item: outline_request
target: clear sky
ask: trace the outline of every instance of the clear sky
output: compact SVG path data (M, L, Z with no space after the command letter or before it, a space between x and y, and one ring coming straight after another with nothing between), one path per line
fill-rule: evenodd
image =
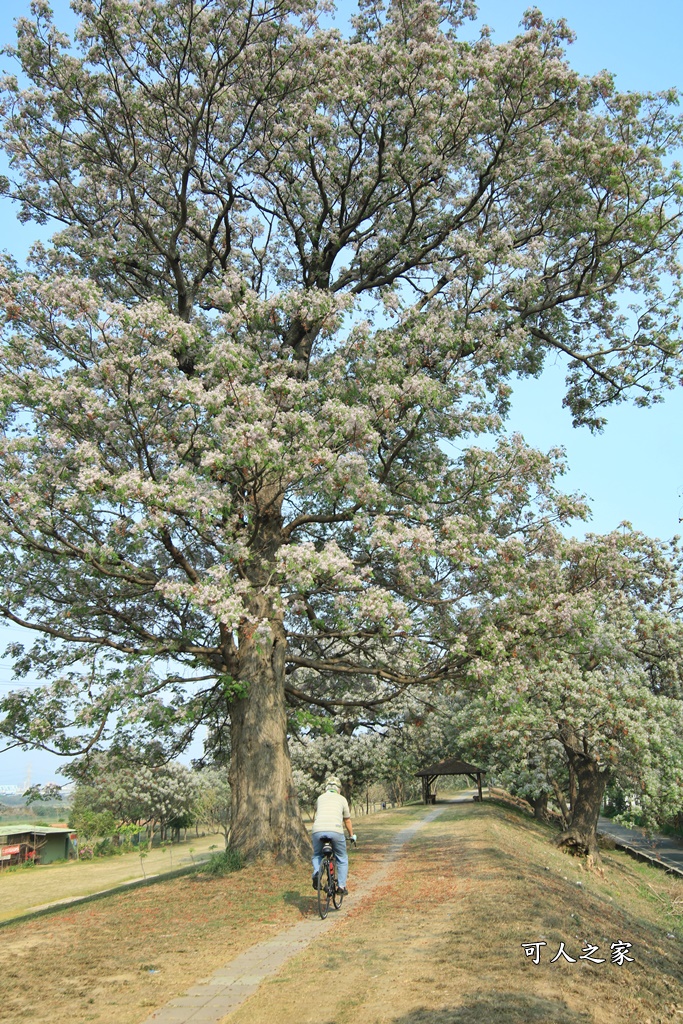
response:
M683 389L668 394L664 404L640 411L624 405L608 412L608 424L602 435L592 435L585 429L572 429L569 414L561 408L563 375L559 366L549 366L540 379L518 383L510 419L510 428L521 431L529 443L544 449L561 444L566 450L570 470L564 480L565 489L579 491L590 497L593 515L589 528L604 533L625 519L648 534L667 538L678 532L683 510ZM620 89L658 91L674 86L683 89L683 68L680 45L683 34L683 5L669 0L585 0L555 0L537 3L546 17L565 17L578 36L568 53L571 63L582 73L593 73L606 68L614 73ZM57 759L38 752L12 753L0 757L0 784L22 784L31 765L33 782L53 778ZM492 27L494 41L503 41L515 34L524 9L531 5L521 0L481 0L479 21ZM46 237L46 230L19 224L9 203L0 206L0 246L22 259L34 237ZM13 19L29 11L29 0L5 0L0 25L0 46L13 42ZM53 3L61 28L73 25L73 16L64 0ZM0 662L0 693L10 687L11 671L7 662ZM353 5L345 0L338 5L341 20L353 10ZM11 637L8 631L0 628L0 651ZM7 58L2 59L3 70L9 70Z
M667 394L665 404L642 410L623 405L608 412L608 426L597 437L584 428L573 430L569 413L562 408L563 374L561 367L548 367L541 379L521 382L516 389L510 424L522 432L529 443L544 449L556 443L565 446L570 470L564 481L567 489L580 491L590 497L593 516L588 528L604 533L625 519L648 534L668 538L681 531L679 524L683 509L683 388ZM667 0L655 0L647 4L634 0L555 0L536 4L547 17L565 18L578 37L569 50L569 59L579 72L590 74L606 68L615 74L618 87L624 90L658 91L675 86L683 90L683 67L680 44L683 33L683 5ZM514 34L524 8L532 5L516 0L485 0L480 5L480 21L494 28L494 40L502 41Z

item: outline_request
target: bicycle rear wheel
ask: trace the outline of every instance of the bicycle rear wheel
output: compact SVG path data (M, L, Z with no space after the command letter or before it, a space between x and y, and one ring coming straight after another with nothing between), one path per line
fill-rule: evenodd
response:
M329 863L328 858L324 858L321 864L318 876L318 886L317 893L319 914L322 919L326 918L328 913L332 890L332 883L330 878Z
M338 891L337 866L335 862L331 860L330 865L330 875L332 899L333 905L337 911L342 905L343 896Z

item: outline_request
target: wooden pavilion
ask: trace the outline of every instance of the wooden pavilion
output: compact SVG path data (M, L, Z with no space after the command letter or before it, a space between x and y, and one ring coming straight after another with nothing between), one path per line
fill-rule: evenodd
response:
M468 775L477 785L479 802L483 798L481 777L485 773L483 769L456 758L450 758L416 772L416 777L422 778L422 786L423 802L427 804L435 802L435 794L431 792L431 787L439 776L446 775Z

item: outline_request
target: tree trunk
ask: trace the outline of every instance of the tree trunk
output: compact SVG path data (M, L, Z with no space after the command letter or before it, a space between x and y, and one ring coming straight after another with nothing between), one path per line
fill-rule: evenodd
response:
M543 821L547 820L548 792L544 792L532 799L532 803L535 819Z
M577 774L574 765L570 759L568 766L569 784L569 807L572 814L577 800L578 790L578 783Z
M572 807L571 822L557 840L559 846L567 848L573 853L586 856L594 862L600 860L597 841L597 825L603 798L608 779L608 771L599 768L597 763L588 754L579 752L574 749L565 748L576 780L577 789L575 801Z
M564 795L559 785L555 779L553 779L552 784L553 790L565 827L568 827L570 823L571 817Z
M245 685L245 694L231 704L231 766L230 771L232 814L230 845L242 853L246 861L269 856L280 862L293 862L310 858L310 842L300 814L292 773L287 737L284 681L286 637L281 622L265 608L260 608L261 630L250 624L240 628L239 647L239 681ZM268 624L269 636L264 636L264 622Z

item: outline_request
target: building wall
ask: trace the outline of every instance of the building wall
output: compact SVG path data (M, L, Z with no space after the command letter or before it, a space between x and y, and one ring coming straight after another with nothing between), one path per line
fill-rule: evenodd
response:
M46 837L47 841L38 851L39 863L46 864L59 860L68 859L69 836L67 835L54 835ZM40 844L40 837L38 841Z
M38 847L37 854L37 863L45 865L56 861L77 857L77 839L72 840L68 831L58 834L48 834L44 836L36 835L35 840ZM27 859L26 853L28 844L32 847L34 840L34 833L23 831L0 836L0 849L21 845L21 853L13 853L7 863L14 864Z

